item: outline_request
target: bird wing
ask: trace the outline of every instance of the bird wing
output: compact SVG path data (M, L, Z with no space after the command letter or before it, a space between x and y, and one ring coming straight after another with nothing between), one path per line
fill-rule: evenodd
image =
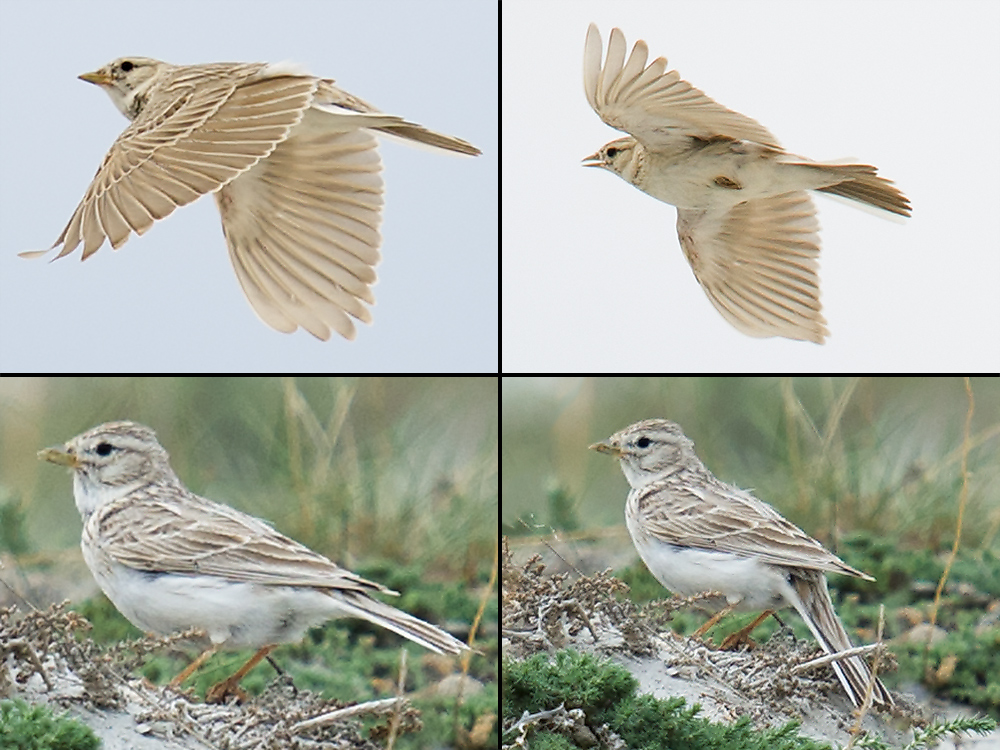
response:
M584 58L584 87L588 102L605 123L616 129L627 132L653 151L674 144L682 138L751 140L780 150L778 140L765 128L753 119L724 107L682 79L676 71L666 72L667 60L661 56L647 66L648 47L644 41L637 41L630 56L624 60L627 47L623 33L617 27L611 32L605 65L601 67L602 43L596 24L591 24L587 33Z
M364 593L394 593L341 567L319 554L281 534L259 519L232 508L197 497L158 487L156 495L137 499L135 495L103 505L90 519L92 539L99 539L102 551L119 563L131 568L150 572L216 576L230 581L273 585L312 586Z
M337 130L322 111L309 109L300 123L267 159L262 160L216 193L231 261L246 296L261 320L279 331L292 332L299 325L322 340L330 338L330 329L351 340L356 333L350 316L367 323L372 317L365 304L375 303L370 287L375 281L381 239L379 231L383 184L376 138L366 129Z
M701 487L680 487L665 480L650 485L638 491L629 501L637 506L640 517L639 526L656 539L675 546L724 552L757 559L771 564L841 573L870 580L874 579L848 565L769 506L743 491L729 489L720 484ZM657 494L661 492L669 493L671 503L666 508Z
M97 251L107 237L114 249L123 245L132 231L141 234L179 207L216 190L272 152L299 121L312 99L318 80L308 76L262 74L266 65L191 66L174 70L112 146L77 209L53 247L64 245L57 257L68 255L83 241L83 259Z
M779 336L822 343L827 333L819 299L818 259L819 243L814 205L806 192L796 191L771 197L746 201L726 209L678 209L677 229L682 249L708 298L725 319L744 334L757 337Z

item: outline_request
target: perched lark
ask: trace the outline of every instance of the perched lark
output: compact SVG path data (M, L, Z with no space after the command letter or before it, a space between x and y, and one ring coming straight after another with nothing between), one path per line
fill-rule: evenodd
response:
M584 56L584 87L588 102L606 124L631 135L611 142L585 160L585 165L607 169L658 200L677 206L677 230L682 250L710 301L728 322L743 333L757 337L779 336L822 343L827 333L819 299L818 263L819 247L815 209L806 190L816 190L848 198L900 216L910 216L910 202L890 181L878 176L876 168L865 164L823 164L785 152L771 133L754 120L722 106L680 78L676 71L666 72L667 60L661 57L646 66L647 45L639 40L626 62L626 41L620 29L612 29L604 69L601 65L602 43L596 25L589 25Z
M696 456L693 443L675 423L663 420L646 420L632 425L590 448L618 457L630 487L625 513L627 526L638 553L654 577L672 593L684 596L716 591L723 596L706 601L721 612L697 632L701 635L724 614L734 610L766 612L746 629L747 633L773 611L790 605L797 610L826 654L852 648L849 636L835 612L827 588L825 573L830 572L875 580L848 565L752 494L719 481ZM873 673L862 658L855 656L831 663L854 706L861 705ZM889 707L894 700L879 679L873 682L873 704Z
M156 221L205 194L214 193L234 270L254 311L269 327L292 333L300 326L324 341L332 330L351 340L356 335L352 318L369 323L379 252L383 184L375 131L462 154L478 155L481 151L467 142L385 113L335 86L332 80L314 77L290 65L223 63L179 67L145 57L122 58L79 78L102 87L131 123L113 144L76 211L52 248L63 245L56 258L67 255L83 242L83 260L95 253L107 238L114 249L124 245L132 232L142 235ZM21 253L35 258L46 252Z
M216 701L235 691L241 678L279 643L298 641L308 629L336 617L357 617L393 631L437 653L456 654L468 647L446 632L369 596L396 593L354 574L278 532L262 520L198 496L186 489L170 467L169 457L150 428L131 422L111 422L96 427L59 446L39 451L40 458L72 468L75 501L84 523L81 544L85 561L102 590L126 618L141 630L164 634L196 628L206 631L213 646L173 681L179 684L217 648L255 647L261 650L230 678L211 689L207 697Z

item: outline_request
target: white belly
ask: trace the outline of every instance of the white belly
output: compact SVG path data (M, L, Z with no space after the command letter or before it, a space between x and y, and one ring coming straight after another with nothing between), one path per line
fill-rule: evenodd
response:
M793 604L794 596L783 569L748 557L741 557L730 553L694 548L684 548L669 544L650 536L640 529L634 528L633 522L627 517L627 525L640 557L657 580L675 595L688 596L713 591L723 594L727 604L734 605L737 610L750 611L762 611L768 609L779 609Z

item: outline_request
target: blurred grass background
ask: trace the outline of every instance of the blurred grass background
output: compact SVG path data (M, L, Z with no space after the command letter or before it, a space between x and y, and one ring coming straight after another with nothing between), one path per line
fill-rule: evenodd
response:
M492 557L496 512L497 381L493 378L446 379L426 378L6 378L0 381L0 477L7 493L21 495L31 547L39 553L78 547L80 526L68 474L35 459L37 450L66 440L103 422L127 418L151 426L169 453L176 473L192 491L266 519L290 536L348 566L360 558L384 557L401 561L431 563L449 575L468 575L479 561Z
M835 548L838 533L864 529L909 545L937 548L952 543L959 486L960 449L968 402L961 378L503 378L503 526L510 534L526 533L519 519L546 527L557 514L549 502L556 487L572 498L572 515L587 529L605 528L628 539L622 517L628 486L616 463L587 449L589 445L640 419L665 418L677 422L694 442L698 456L719 479L749 490L827 545ZM975 378L969 498L963 541L967 547L996 548L1000 520L1000 378Z
M61 443L103 422L126 419L150 425L169 454L174 470L191 491L265 519L282 532L348 568L404 593L387 601L433 623L469 627L484 592L497 546L498 460L498 378L269 378L265 377L59 378L0 379L0 552L8 561L3 575L14 588L43 608L47 598L78 600L97 591L78 551L81 525L68 472L35 459L40 448ZM300 659L303 667L288 669L306 686L346 700L362 700L392 686L392 666L402 640L358 620L339 620L325 636L316 632L299 647L276 653L283 666ZM495 589L476 643L485 654L471 673L483 683L495 680L497 603ZM82 609L99 623L94 638L138 635L98 594ZM216 655L197 684L211 684L240 663L235 655ZM165 681L179 670L176 663L152 661L146 675ZM411 667L412 688L425 685L437 666L428 661L428 670ZM251 690L274 677L265 664L247 678ZM305 653L325 640L334 646L327 654ZM386 647L388 656L374 654L373 646ZM434 656L416 646L414 657ZM496 685L492 686L492 706L496 707ZM343 633L353 633L353 648Z

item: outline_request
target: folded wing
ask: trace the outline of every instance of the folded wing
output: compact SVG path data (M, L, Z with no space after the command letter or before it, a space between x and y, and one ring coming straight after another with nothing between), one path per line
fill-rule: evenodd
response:
M772 564L843 574L870 580L870 576L848 565L770 507L745 493L717 485L698 488L670 486L672 504L670 512L644 499L663 491L662 486L655 483L640 491L639 497L630 500L639 510L642 525L655 539L679 547L731 553L739 556L750 557Z

